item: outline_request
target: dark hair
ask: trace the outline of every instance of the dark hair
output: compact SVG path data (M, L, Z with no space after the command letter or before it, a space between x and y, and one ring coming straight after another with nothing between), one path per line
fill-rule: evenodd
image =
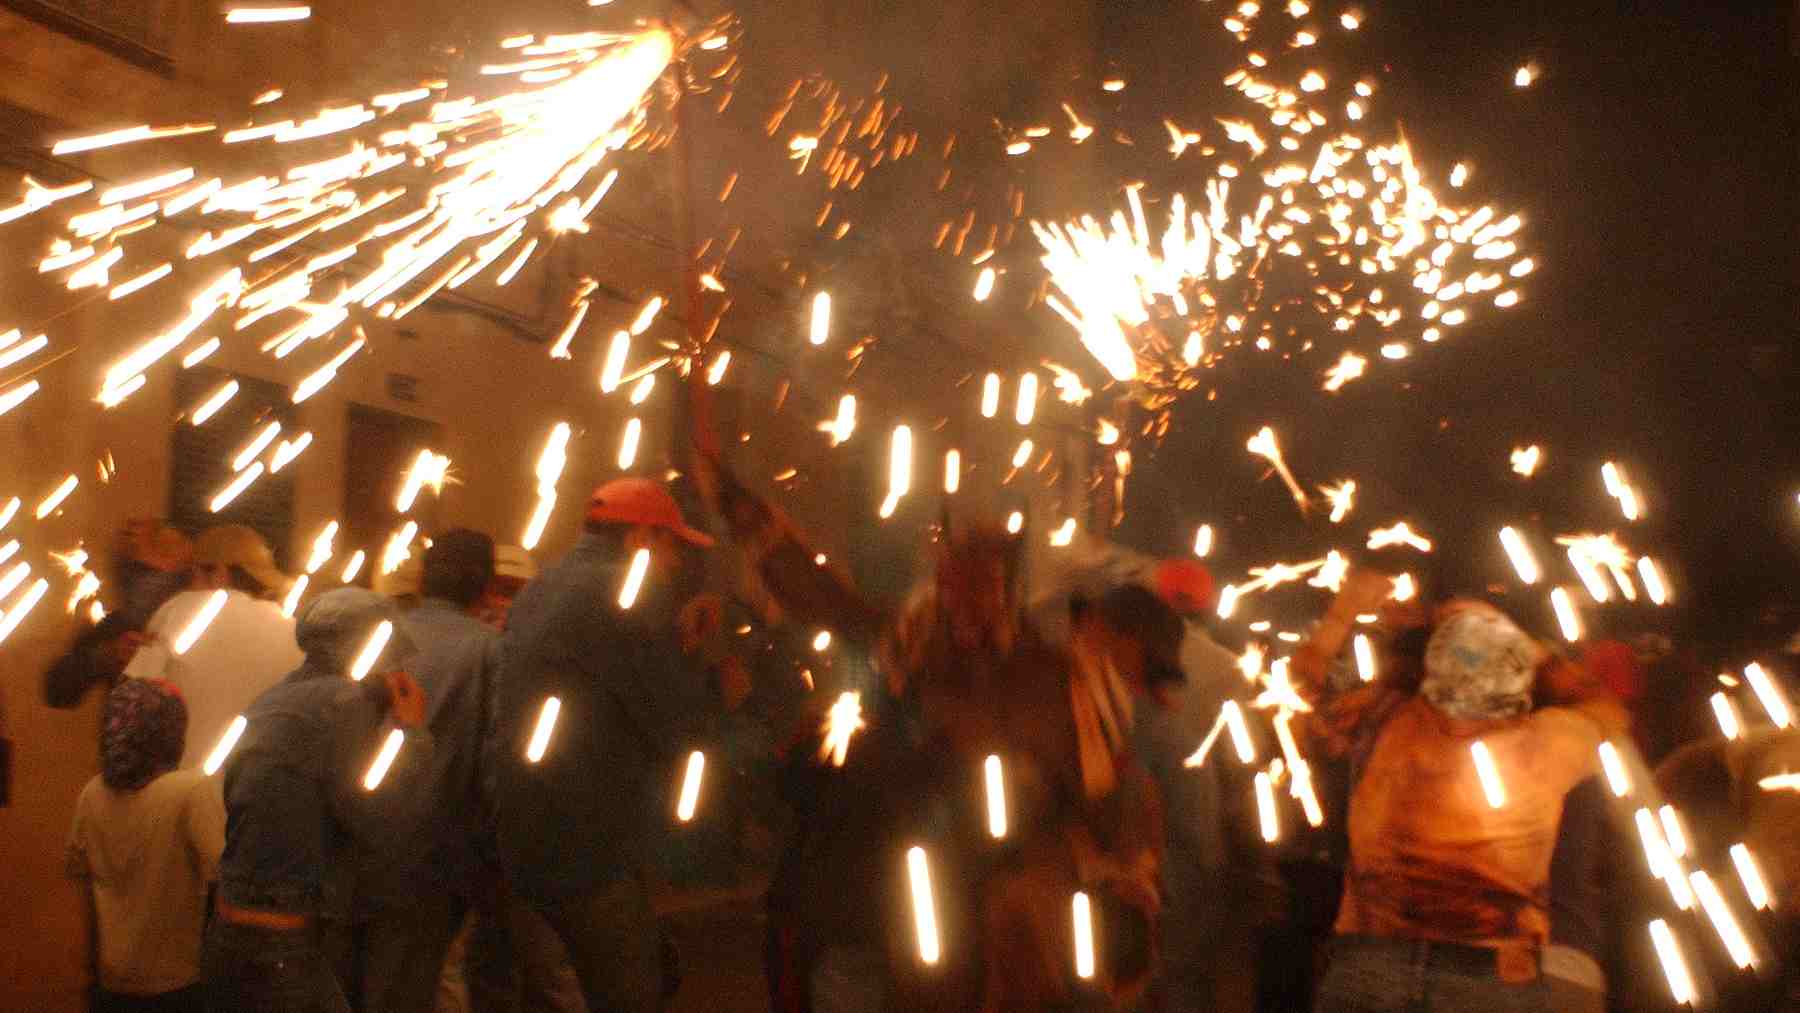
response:
M1126 584L1114 588L1087 605L1097 619L1119 634L1136 641L1143 646L1146 662L1145 681L1150 684L1172 681L1182 681L1185 677L1179 666L1180 649L1186 630L1180 616L1152 591L1137 584Z
M495 573L495 552L492 538L483 533L467 529L454 529L437 537L423 555L421 592L425 597L444 599L462 608L474 605L486 590Z
M267 587L241 567L236 565L229 565L227 569L227 577L230 587L255 597L260 597L275 589Z
M602 548L613 554L623 552L627 535L634 526L614 521L600 521L586 520L584 524L584 531L589 535L597 538Z

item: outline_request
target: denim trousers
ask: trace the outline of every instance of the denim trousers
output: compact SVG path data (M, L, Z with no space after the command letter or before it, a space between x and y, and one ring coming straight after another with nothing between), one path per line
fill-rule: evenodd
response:
M327 921L323 945L345 994L358 1013L429 1013L433 1008L442 966L469 905L464 899L448 891L426 891L410 906L384 911L364 921L349 923Z
M1332 954L1319 991L1314 1013L1554 1013L1546 979L1541 974L1531 981L1512 983L1503 981L1495 970L1492 956L1476 948L1397 938L1339 937L1332 943Z
M328 960L317 930L277 931L232 924L215 918L208 928L202 958L202 971L207 991L207 1004L212 1013L237 1013L254 1010L260 1013L350 1013L350 1008Z
M587 893L537 907L564 944L590 1008L597 1013L655 1013L662 1005L662 966L656 921L644 879L633 875L599 887Z

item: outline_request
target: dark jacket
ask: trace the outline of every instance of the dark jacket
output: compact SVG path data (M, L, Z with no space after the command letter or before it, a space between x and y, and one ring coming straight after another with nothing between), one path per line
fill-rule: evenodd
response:
M520 594L509 615L498 694L496 748L498 850L511 885L525 898L546 904L578 895L640 872L646 857L647 815L665 798L672 812L678 758L712 729L720 707L703 668L685 663L677 645L673 591L648 578L631 610L620 610L617 601L627 568L596 536L588 535ZM562 706L544 757L537 763L528 762L525 750L547 698L555 696Z

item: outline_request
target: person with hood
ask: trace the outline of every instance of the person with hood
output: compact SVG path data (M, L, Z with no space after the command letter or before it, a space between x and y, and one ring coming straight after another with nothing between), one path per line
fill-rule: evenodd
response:
M324 940L325 918L342 918L354 883L394 873L417 843L431 794L422 788L433 751L424 696L406 670L417 650L391 604L369 590L343 588L324 593L301 610L295 633L305 659L298 669L257 698L244 713L241 733L223 768L227 828L213 919L202 957L210 1007L216 1013L245 1010L279 1013L342 1013L350 1008L344 986L333 973Z
M1496 610L1479 602L1453 601L1437 610L1416 695L1378 682L1327 701L1321 693L1326 666L1347 641L1359 614L1376 611L1393 590L1387 575L1355 572L1292 665L1298 688L1312 699L1330 730L1325 742L1350 756L1349 858L1333 953L1316 1003L1319 1013L1482 1009L1550 1013L1550 999L1542 981L1544 952L1551 942L1550 869L1565 795L1598 767L1598 744L1627 730L1627 713L1602 682L1559 659ZM1533 711L1534 695L1547 704Z
M293 622L273 599L287 590L290 579L277 568L269 545L255 530L243 525L223 525L206 530L195 542L189 588L158 608L147 624L144 641L123 672L129 678L165 678L181 689L190 711L190 729L182 766L195 767L209 755L233 721L260 694L301 663ZM183 637L210 613L191 644Z
M177 770L187 727L187 712L178 690L162 680L128 680L115 687L106 698L101 737L101 772L84 789L77 802L67 853L67 874L81 885L93 978L92 1009L97 1013L200 1013L205 1007L201 983L201 943L208 887L216 876L224 838L225 815L216 790L198 770Z

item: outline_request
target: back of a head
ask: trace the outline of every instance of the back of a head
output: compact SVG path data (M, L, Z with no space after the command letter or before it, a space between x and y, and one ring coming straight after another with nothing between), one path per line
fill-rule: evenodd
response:
M1186 680L1180 665L1180 649L1187 630L1180 616L1159 595L1140 585L1126 584L1114 588L1089 605L1094 617L1118 634L1137 642L1142 648L1145 661L1144 681L1149 685Z
M454 529L437 537L424 554L421 588L425 597L446 600L461 608L467 608L478 602L495 575L496 559L494 542L487 534L467 529Z
M178 765L184 752L188 721L187 706L176 686L162 679L127 679L114 688L106 699L101 737L101 774L104 784L117 791L135 791Z

